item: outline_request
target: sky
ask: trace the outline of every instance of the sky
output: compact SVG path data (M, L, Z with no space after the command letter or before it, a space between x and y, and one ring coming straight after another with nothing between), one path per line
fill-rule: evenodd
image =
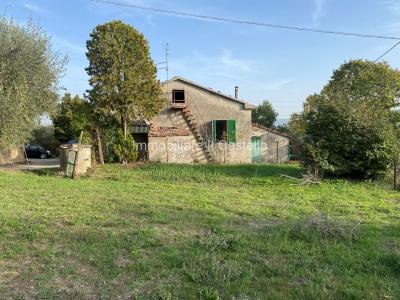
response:
M152 57L156 63L165 61L165 47L169 43L169 77L180 76L233 96L235 86L240 86L240 98L256 105L269 99L281 119L289 118L291 114L302 110L302 104L308 95L319 92L331 77L333 70L349 59L375 59L395 44L395 41L320 34L202 20L190 17L183 17L109 5L89 0L36 0L32 1L14 0L0 0L1 13L21 23L26 23L30 18L51 36L54 50L70 58L61 82L62 87L69 93L83 95L89 87L85 68L88 64L85 54L86 42L95 26L114 20L121 20L142 32L149 41ZM309 28L395 36L400 36L400 0L201 0L110 0L118 2L198 14ZM400 46L384 57L393 68L400 68ZM165 80L167 75L164 69L158 71L159 80Z

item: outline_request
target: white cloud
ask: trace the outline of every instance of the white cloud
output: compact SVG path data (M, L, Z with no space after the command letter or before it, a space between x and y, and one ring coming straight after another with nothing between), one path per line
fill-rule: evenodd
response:
M154 15L152 14L148 14L147 16L146 14L146 18L145 16L147 22L150 26L154 28L155 26L156 28L156 24L153 19L154 19Z
M278 89L292 82L292 80L288 79L283 79L285 80L281 80L270 83L264 86L264 89L269 90Z
M45 13L48 11L43 8L34 4L30 3L25 3L24 2L23 7L36 13Z
M182 68L181 71L184 72L196 70L196 76L220 78L235 80L243 78L244 74L249 74L252 69L254 62L250 60L237 58L227 49L222 49L220 54L212 56L208 55L204 55L198 52L194 52L191 56L180 60L176 66Z
M54 37L53 40L56 45L57 46L61 48L66 48L76 53L82 54L86 52L86 48L83 46L72 43L62 38Z
M222 65L223 64L226 68L231 68L236 69L243 72L249 72L253 63L252 61L248 60L234 58L232 57L232 53L228 50L227 49L223 49L223 53L222 54L218 59Z
M251 60L239 57L227 49L221 49L219 52L209 55L203 53L195 52L190 53L186 56L182 57L172 58L169 63L170 77L175 76L182 76L194 81L221 91L227 94L233 94L235 85L244 86L253 81L253 77L258 75L263 76L265 72L265 67L262 63L258 64ZM165 80L165 71L160 69L159 76L161 80Z
M325 15L325 8L324 10L326 0L313 0L314 2L314 8L312 16L314 25L317 26L319 26L319 22L321 18Z
M382 2L387 8L389 11L395 14L400 14L400 1L390 0L386 0Z

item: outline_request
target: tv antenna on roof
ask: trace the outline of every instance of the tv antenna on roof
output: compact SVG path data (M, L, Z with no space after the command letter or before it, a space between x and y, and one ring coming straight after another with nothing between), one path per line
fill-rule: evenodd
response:
M163 66L158 68L158 70L166 70L166 77L167 75L166 81L170 80L169 79L169 65L168 61L169 53L169 45L167 42L165 50L165 61L156 64L156 66L161 65L163 65Z

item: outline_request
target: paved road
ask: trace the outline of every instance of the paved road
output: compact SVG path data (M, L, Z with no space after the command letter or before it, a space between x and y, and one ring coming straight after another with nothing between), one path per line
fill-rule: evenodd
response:
M0 165L0 170L33 170L42 169L55 168L59 168L60 166L60 162L58 158L55 158L51 159L29 159L29 163L22 163L12 164Z

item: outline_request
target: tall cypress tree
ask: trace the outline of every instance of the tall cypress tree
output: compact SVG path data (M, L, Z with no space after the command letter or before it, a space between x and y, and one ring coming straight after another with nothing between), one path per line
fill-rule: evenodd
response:
M160 84L156 77L157 70L150 54L148 42L143 35L131 26L118 21L113 21L96 27L87 42L87 57L89 61L89 66L86 70L90 77L91 90L89 92L89 98L97 111L115 117L120 123L124 136L126 137L128 124L133 120L152 117L160 111L163 105L162 93Z

